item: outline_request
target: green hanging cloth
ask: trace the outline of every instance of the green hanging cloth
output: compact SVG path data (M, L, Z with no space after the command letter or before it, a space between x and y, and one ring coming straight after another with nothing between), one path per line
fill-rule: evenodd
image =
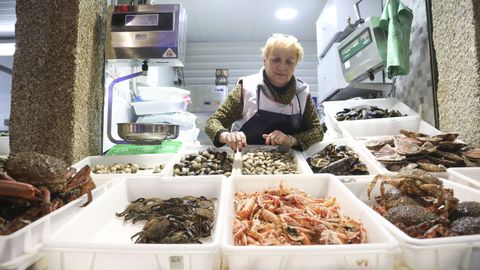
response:
M387 74L390 79L398 75L405 75L409 73L410 69L410 61L409 57L410 45L410 37L413 15L412 11L399 0L387 0L384 11L383 11L379 25L387 31Z

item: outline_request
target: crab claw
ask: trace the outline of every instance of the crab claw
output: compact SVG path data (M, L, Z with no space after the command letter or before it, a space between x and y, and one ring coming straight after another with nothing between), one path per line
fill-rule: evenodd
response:
M385 175L378 175L374 177L369 186L367 192L369 201L371 198L371 192L375 186L377 182L380 179L382 181L381 190L381 196L383 199L384 193L383 182L387 179L389 179L389 177Z
M0 180L4 180L15 181L15 180L5 173L1 172L0 173Z
M67 190L69 191L76 188L80 188L85 191L80 193L83 193L81 194L87 193L87 201L80 207L84 207L86 206L93 200L93 196L91 190L96 187L95 186L95 185L91 179L90 174L91 170L90 166L86 165L77 172L72 175L67 181Z
M18 198L22 198L28 200L32 200L43 201L44 199L43 193L37 188L29 184L10 180L0 180L0 196L5 196Z

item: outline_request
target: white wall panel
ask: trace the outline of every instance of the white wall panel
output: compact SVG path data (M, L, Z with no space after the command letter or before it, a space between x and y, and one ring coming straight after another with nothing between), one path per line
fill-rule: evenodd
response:
M248 75L257 72L262 67L263 63L260 50L263 46L265 42L189 42L187 45L185 65L184 71L186 87L203 85L204 86L213 88L215 83L215 69L220 68L225 68L229 69L229 88L233 87L234 83L242 76ZM311 90L314 94L317 90L316 55L316 45L314 41L302 42L305 52L304 60L299 65L296 70L296 76L310 84Z

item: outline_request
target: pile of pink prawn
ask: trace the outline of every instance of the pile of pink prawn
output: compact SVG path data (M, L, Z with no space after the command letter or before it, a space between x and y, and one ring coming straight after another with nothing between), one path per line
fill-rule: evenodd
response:
M235 202L236 216L233 226L233 239L235 245L260 245L264 246L281 245L305 245L328 244L355 244L367 242L365 226L359 221L344 215L341 211L335 197L315 198L301 190L287 186L282 182L278 188L274 188L259 192L248 193L240 192L235 192Z

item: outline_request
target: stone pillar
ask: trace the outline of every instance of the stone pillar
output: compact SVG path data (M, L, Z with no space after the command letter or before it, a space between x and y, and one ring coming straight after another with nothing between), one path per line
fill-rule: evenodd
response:
M439 110L439 122L441 131L455 131L460 133L466 142L475 146L480 146L480 74L479 70L480 62L479 50L480 40L480 3L476 0L459 1L455 0L432 0L433 42L436 53L439 74L437 95Z
M17 20L16 25L16 49L13 66L12 95L10 122L10 144L11 152L34 151L59 157L71 165L86 156L100 154L103 94L103 50L104 28L106 0L71 0L67 1L45 0L17 0L16 5Z

